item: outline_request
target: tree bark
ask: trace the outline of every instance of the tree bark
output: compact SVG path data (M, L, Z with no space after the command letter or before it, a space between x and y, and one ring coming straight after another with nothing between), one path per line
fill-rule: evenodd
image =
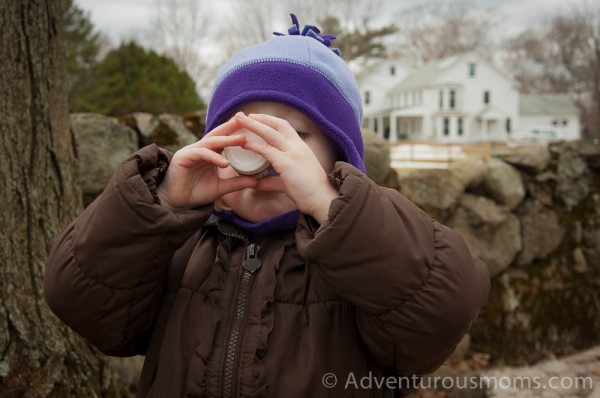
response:
M113 384L114 376L105 359L79 337L67 329L47 308L41 288L44 264L54 237L82 208L81 194L77 179L77 163L74 138L70 133L65 78L64 48L60 4L58 0L0 0L0 194L2 198L0 216L0 397L121 396Z

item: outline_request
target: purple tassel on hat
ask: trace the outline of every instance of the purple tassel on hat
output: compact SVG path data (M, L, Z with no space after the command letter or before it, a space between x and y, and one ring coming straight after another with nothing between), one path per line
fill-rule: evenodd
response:
M305 25L300 33L300 27L298 19L295 14L291 13L290 15L292 19L292 26L288 30L288 35L300 35L313 38L318 41L322 43L327 47L331 47L332 41L336 39L336 35L332 34L319 35L320 31L316 26L312 25ZM341 51L337 48L330 49L337 55L341 57ZM279 36L285 36L285 34L278 32L273 32L274 35Z

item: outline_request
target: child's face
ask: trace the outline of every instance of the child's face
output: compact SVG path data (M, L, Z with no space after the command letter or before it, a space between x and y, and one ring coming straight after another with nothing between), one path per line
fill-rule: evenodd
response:
M297 131L304 142L313 152L326 173L331 172L337 159L334 149L320 129L305 115L288 106L278 103L258 102L243 106L240 110L246 114L265 114L274 116L288 121L293 128ZM223 203L239 216L251 222L259 222L288 212L298 208L283 192L261 192L249 188L222 196ZM224 178L235 177L237 173L229 166L225 169L219 169L219 177Z

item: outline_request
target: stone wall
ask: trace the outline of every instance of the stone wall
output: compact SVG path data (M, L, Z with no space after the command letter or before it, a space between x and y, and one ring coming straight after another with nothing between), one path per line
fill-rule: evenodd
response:
M471 352L490 353L492 361L513 364L533 363L550 353L558 355L570 353L600 343L600 148L596 145L580 142L523 146L496 153L490 159L470 158L455 162L446 170L418 170L398 174L390 168L389 147L371 132L364 131L366 162L369 176L379 184L397 189L431 215L452 227L461 234L474 254L487 262L492 276L492 289L487 305L474 325L469 339ZM203 129L203 115L191 115L185 118L169 115L132 114L118 119L92 114L72 114L71 127L78 143L83 188L87 204L99 193L118 163L139 147L154 142L173 151L198 139Z
M453 228L461 234L474 254L487 262L492 278L492 290L487 304L471 332L471 350L491 354L493 360L510 364L520 364L534 362L550 354L559 355L567 354L600 343L600 147L589 142L554 143L548 147L541 145L521 146L495 153L490 159L476 158L455 162L446 170L419 170L399 174L400 191L430 214Z

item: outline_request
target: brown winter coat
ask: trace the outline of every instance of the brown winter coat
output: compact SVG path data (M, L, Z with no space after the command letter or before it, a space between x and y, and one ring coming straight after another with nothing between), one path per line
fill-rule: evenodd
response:
M330 178L340 197L332 202L327 223L320 227L309 217L301 216L296 230L264 237L247 237L227 223L211 221L212 206L174 213L161 206L154 190L168 164L169 154L152 145L134 154L120 166L100 197L57 237L49 258L44 283L48 304L62 320L106 354L122 356L144 354L146 358L139 386L139 397L341 397L394 396L391 391L378 387L383 376L425 374L444 362L470 326L487 297L489 282L486 265L473 259L463 240L452 230L433 220L396 191L379 187L352 166L339 162ZM247 261L248 257L259 257L261 265L253 274L244 267L258 266L257 260ZM258 256L248 254L254 247L250 242L259 242ZM334 381L329 372L338 379L334 389L323 385Z

